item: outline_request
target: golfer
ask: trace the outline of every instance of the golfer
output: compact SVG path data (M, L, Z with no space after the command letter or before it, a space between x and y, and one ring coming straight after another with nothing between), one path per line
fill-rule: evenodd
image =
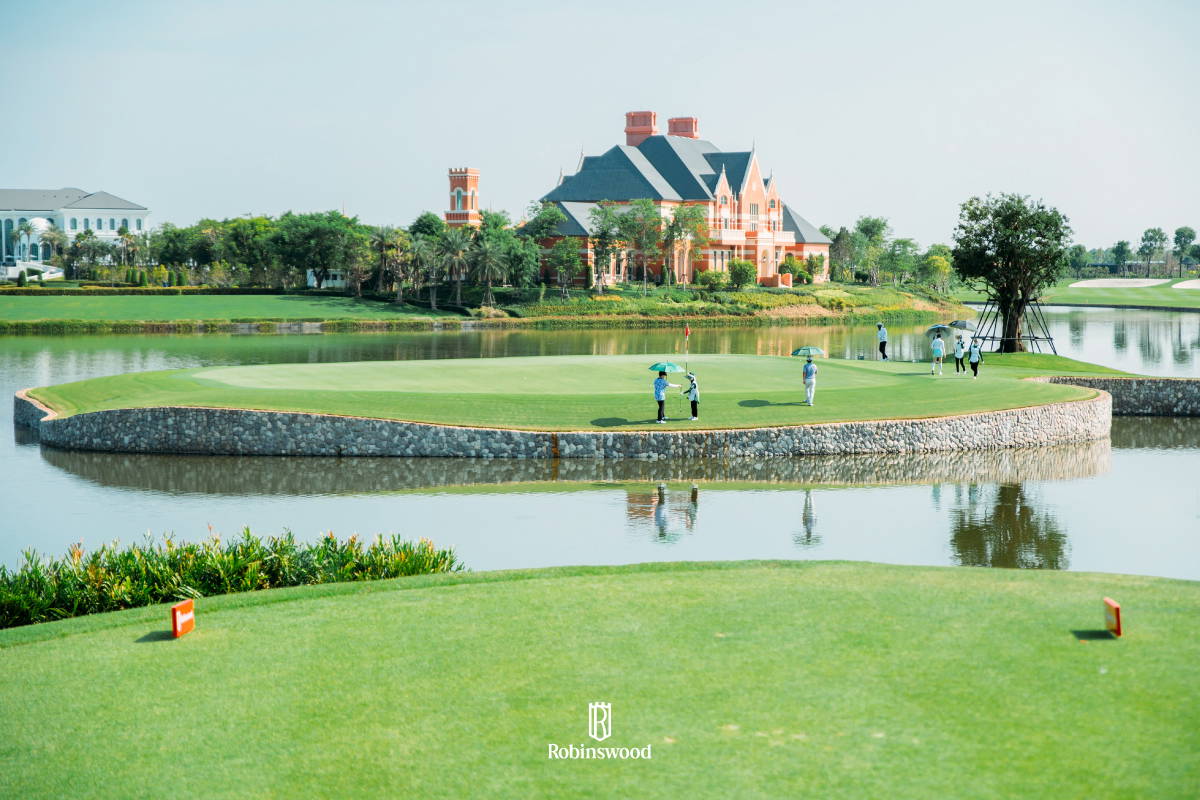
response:
M982 360L982 355L978 339L972 339L970 346L968 359L973 375L973 379L977 379L979 366Z
M964 362L965 349L961 333L956 338L954 345L955 369L956 375L960 372L965 376L967 368Z
M806 399L807 405L814 406L815 382L816 382L817 368L813 361L809 355L803 368L803 376L806 394Z
M665 423L665 402L666 392L669 387L679 388L679 386L668 382L665 371L660 371L653 384L654 397L657 402L658 416L656 422L660 424Z
M688 371L687 376L690 385L680 393L685 396L690 400L691 408L691 421L698 421L698 404L700 396L697 379L694 373Z
M883 360L888 360L887 350L888 334L887 330L882 322L878 322L877 326L878 350Z
M945 350L945 343L939 331L931 343L931 349L933 358L931 366L931 376L935 373L942 374L942 367Z

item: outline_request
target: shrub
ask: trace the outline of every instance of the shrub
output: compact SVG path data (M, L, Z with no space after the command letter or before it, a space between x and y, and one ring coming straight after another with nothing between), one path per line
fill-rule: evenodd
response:
M729 271L730 281L733 286L739 289L756 281L757 277L757 270L754 264L740 259L735 259L729 262Z
M482 319L494 319L505 318L509 316L504 310L490 306L482 305L477 308L469 309L470 316Z
M710 290L719 290L724 289L727 285L727 278L724 273L710 270L696 274L695 283L702 288Z
M354 535L342 543L331 532L316 543L297 543L290 532L263 540L246 529L238 539L224 545L218 536L199 544L177 543L170 537L124 548L109 544L87 554L79 544L71 547L64 558L47 560L32 551L25 551L23 564L12 573L0 564L0 628L9 627L218 594L310 584L383 579L412 575L461 571L462 566L451 549L435 549L430 540L406 541L397 536L378 537L366 548Z
M16 284L18 288L23 288L27 286L27 275L25 270L21 270L18 275Z

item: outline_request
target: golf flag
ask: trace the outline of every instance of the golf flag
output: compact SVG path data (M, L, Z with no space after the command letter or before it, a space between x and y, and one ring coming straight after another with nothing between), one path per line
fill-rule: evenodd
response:
M171 607L171 617L172 633L174 638L178 638L194 629L194 602L191 598Z
M685 341L689 336L690 338L690 327L686 322L685 324Z

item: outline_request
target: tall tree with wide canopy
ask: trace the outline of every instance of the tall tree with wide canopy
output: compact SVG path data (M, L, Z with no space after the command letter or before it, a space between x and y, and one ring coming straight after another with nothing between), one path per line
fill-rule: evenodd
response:
M556 242L552 247L547 257L547 264L555 273L563 300L569 299L569 287L582 268L582 264L578 250L578 244L572 237L566 237Z
M412 236L422 236L427 237L432 240L439 236L447 227L443 219L439 216L431 212L426 211L419 215L409 227L407 232Z
M1114 265L1120 274L1124 275L1126 271L1126 265L1132 252L1129 241L1125 240L1120 240L1114 245L1112 253Z
M1174 233L1174 254L1176 258L1178 266L1178 276L1182 277L1185 258L1186 259L1190 258L1190 250L1192 245L1196 238L1196 233L1194 229L1188 226L1183 226L1176 229Z
M591 225L590 243L593 257L593 266L589 282L596 288L598 292L603 293L604 283L603 274L607 272L613 257L619 253L622 245L619 217L616 205L610 201L602 201L588 212Z
M629 203L627 210L618 217L620 236L632 251L637 262L643 287L643 296L647 293L648 262L659 255L664 221L659 210L649 198L636 199Z
M1142 257L1145 263L1146 277L1149 278L1151 274L1151 261L1155 255L1163 250L1168 240L1166 233L1161 228L1155 227L1144 231L1138 251L1138 255Z
M674 208L671 217L663 227L662 249L664 253L664 268L662 272L662 282L668 286L674 277L677 281L679 270L676 262L678 249L683 248L685 259L689 257L693 249L703 248L708 240L708 224L706 207L698 205L681 205Z
M472 243L472 234L466 227L448 227L435 242L438 256L442 261L442 267L445 273L453 280L455 287L454 305L462 306L461 293L462 283L470 266L469 253Z
M1065 266L1064 256L1071 234L1068 218L1042 201L1015 194L988 195L984 198L973 197L962 204L958 223L954 234L953 267L963 279L981 282L990 299L995 301L1003 322L1000 352L1020 352L1025 349L1020 337L1025 311L1044 289L1055 283Z

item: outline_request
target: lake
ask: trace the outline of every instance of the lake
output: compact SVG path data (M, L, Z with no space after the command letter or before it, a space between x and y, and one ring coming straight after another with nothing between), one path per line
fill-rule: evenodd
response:
M1200 579L1200 419L1115 418L1111 442L990 454L669 462L518 462L387 459L255 458L78 453L41 448L29 432L11 426L11 401L0 405L0 520L0 563L14 566L25 547L59 555L75 540L90 546L171 532L184 539L235 535L244 525L263 535L290 529L302 537L396 532L455 547L470 569L648 561L765 558L857 559L898 563L1087 570ZM0 393L9 398L17 389L122 372L204 365L575 354L645 354L655 359L679 353L680 331L478 331L394 334L0 337ZM1061 354L1146 374L1200 377L1200 314L1112 309L1047 309L1047 318ZM818 344L834 357L872 356L876 345L873 325L693 330L691 352L785 354L801 344ZM924 326L892 326L890 352L902 359L925 357Z

